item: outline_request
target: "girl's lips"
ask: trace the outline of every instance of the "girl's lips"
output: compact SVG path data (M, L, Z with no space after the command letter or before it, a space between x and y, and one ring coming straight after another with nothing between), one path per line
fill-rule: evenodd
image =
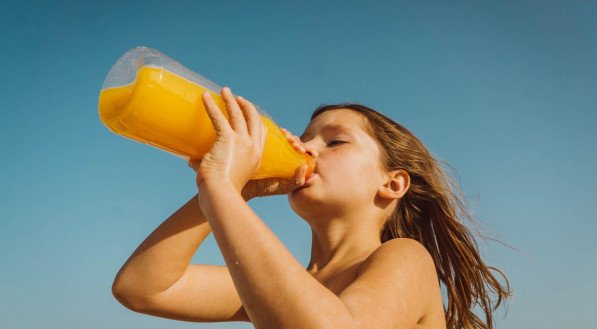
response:
M313 173L305 180L305 184L309 183L316 175L317 177L317 173Z

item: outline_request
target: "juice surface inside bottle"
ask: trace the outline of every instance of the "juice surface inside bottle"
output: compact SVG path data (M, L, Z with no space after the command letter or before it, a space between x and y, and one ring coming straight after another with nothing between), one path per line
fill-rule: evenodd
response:
M209 151L215 139L215 132L202 101L202 94L208 91L227 119L228 116L224 102L220 94L162 68L149 66L143 66L138 70L136 78L131 84L103 89L99 98L99 112L101 121L114 132L142 143L149 144L186 159L200 159ZM313 168L313 161L308 155L299 153L292 148L277 125L265 115L261 115L267 134L264 151L260 167L253 178L276 177L292 177L296 168L305 163L309 164L309 175Z

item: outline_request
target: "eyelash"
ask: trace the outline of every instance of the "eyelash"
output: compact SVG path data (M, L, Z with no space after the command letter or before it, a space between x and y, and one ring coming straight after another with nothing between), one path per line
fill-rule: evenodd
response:
M337 140L333 140L329 142L327 146L330 146L338 144L347 143L344 141Z

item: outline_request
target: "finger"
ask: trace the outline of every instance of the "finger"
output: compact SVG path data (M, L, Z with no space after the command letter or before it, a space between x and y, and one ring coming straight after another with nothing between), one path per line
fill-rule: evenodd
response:
M291 144L295 150L302 152L306 152L306 150L302 143L301 142L293 141L292 140Z
M290 138L296 142L298 144L302 145L303 143L299 137L294 135L293 136L292 134Z
M249 101L239 96L238 98L239 102L244 114L246 122L249 135L253 138L260 140L262 147L264 144L266 131L264 125L258 112L254 105Z
M305 164L297 168L293 176L293 180L294 184L299 185L305 184L304 183L306 179L306 176L308 168L308 166L309 165Z
M299 138L291 133L291 132L284 128L280 128L284 135L287 139L294 139Z
M295 136L291 137L288 137L287 139L288 141L295 150L302 152L306 152L306 150L305 146L299 138Z
M248 134L247 124L245 121L244 115L241 110L234 96L231 91L229 87L224 87L221 92L223 99L224 99L229 116L230 124L233 130L240 134L244 135Z
M188 161L188 166L194 170L196 172L200 166L201 164L201 159L192 159Z
M281 128L283 132L285 137L290 140L293 141L300 141L300 138L297 136L296 136L287 130L283 128Z
M267 126L261 120L261 118L259 118L260 123L262 127L260 130L260 135L261 143L260 147L262 151L264 150L266 141L267 133Z
M218 106L213 100L209 92L204 92L202 96L203 101L209 118L216 131L216 134L220 134L221 132L225 131L229 132L231 129L230 125L226 119L220 108Z
M294 149L301 152L305 152L306 150L303 143L302 142L299 137L294 135L290 132L284 128L280 128L288 142L292 145Z

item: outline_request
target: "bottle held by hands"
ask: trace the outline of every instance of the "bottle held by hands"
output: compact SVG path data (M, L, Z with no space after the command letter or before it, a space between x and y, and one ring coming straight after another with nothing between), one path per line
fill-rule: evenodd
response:
M225 104L219 92L222 88L158 51L147 47L136 47L123 54L114 65L106 78L99 96L99 115L102 122L115 133L142 143L151 145L187 160L200 159L208 152L215 140L216 133L206 112L201 95L208 91L227 119L229 115L225 109ZM273 177L286 178L292 177L296 169L305 163L309 165L307 176L313 171L314 161L308 154L300 153L293 148L280 129L266 113L258 109L266 130L266 140L261 165L252 179Z

